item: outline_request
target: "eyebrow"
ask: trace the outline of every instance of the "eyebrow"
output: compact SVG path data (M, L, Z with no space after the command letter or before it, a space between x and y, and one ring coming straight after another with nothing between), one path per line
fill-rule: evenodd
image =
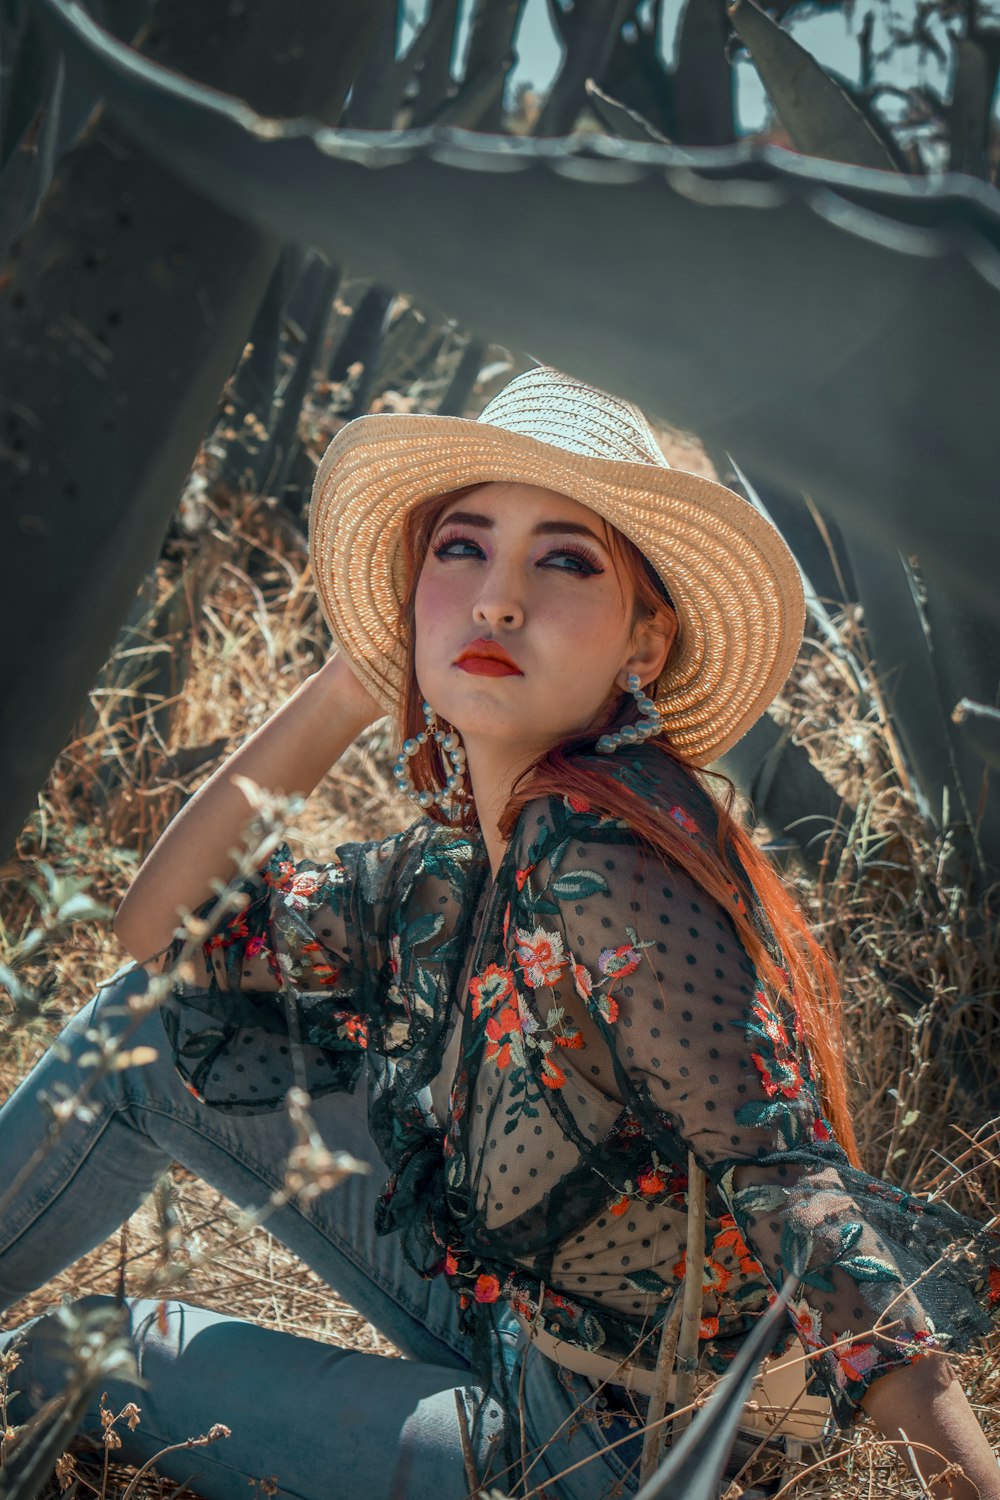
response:
M551 520L539 522L532 529L532 535L567 534L586 535L607 550L607 545L597 533L583 523L571 521ZM455 524L479 527L491 530L495 529L495 522L490 516L462 511L453 511L440 522L440 526Z

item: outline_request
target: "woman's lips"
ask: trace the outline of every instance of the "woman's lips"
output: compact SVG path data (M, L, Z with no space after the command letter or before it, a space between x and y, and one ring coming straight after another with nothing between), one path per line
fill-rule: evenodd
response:
M503 646L496 641L485 638L478 638L464 647L453 664L470 674L497 677L511 675L523 675L517 664Z
M460 669L473 675L481 675L495 677L514 675L523 675L518 668L514 667L503 661L487 657L469 655L455 663Z

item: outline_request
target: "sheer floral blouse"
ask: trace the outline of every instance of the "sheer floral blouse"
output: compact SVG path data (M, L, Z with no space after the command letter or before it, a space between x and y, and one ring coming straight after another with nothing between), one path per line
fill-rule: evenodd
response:
M912 1196L852 1168L825 1120L798 1016L762 985L727 913L680 872L644 850L626 824L552 796L525 807L494 882L482 840L424 819L384 841L343 845L331 863L292 862L284 846L245 888L251 903L204 943L204 987L178 990L162 1012L178 1067L191 1090L213 1107L238 1113L280 1108L293 1081L315 1092L353 1088L366 1075L370 1129L390 1172L378 1213L380 1231L399 1231L409 1262L425 1275L446 1277L474 1330L507 1305L566 1342L652 1367L657 1325L685 1266L687 1163L690 1149L708 1177L701 1357L704 1369L721 1372L792 1268L804 1269L787 1334L814 1353L812 1386L829 1394L837 1422L848 1426L871 1379L931 1347L961 1349L987 1330L1000 1296L1000 1238L942 1204ZM690 838L715 843L715 804L699 783L651 747L591 763L665 808ZM759 909L753 916L773 950L774 939Z

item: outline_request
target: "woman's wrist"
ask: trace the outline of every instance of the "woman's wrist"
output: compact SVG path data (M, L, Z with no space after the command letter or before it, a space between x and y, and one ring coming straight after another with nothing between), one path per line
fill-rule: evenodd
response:
M342 722L352 730L355 738L372 723L385 715L386 711L367 691L356 676L347 659L341 652L335 652L307 680L316 690L329 697L331 707L335 707Z

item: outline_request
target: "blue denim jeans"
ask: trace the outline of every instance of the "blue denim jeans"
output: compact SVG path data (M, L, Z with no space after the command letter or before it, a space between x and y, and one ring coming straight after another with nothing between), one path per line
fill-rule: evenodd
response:
M271 1231L403 1352L403 1360L340 1348L173 1301L131 1303L129 1325L141 1381L117 1376L107 1381L108 1404L116 1411L133 1399L143 1412L135 1433L123 1432L122 1459L135 1464L220 1422L232 1429L230 1438L163 1458L159 1468L213 1500L246 1500L255 1481L274 1481L277 1495L313 1500L360 1495L376 1500L460 1500L469 1493L454 1393L473 1394L468 1341L458 1326L456 1300L442 1278L422 1279L404 1262L396 1237L375 1234L372 1208L386 1174L368 1134L363 1091L313 1100L314 1117L327 1144L371 1164L370 1174L350 1177L308 1205L287 1204L267 1220ZM280 1184L293 1133L284 1113L232 1116L203 1105L188 1093L171 1065L160 1020L153 1013L129 1039L157 1050L157 1061L106 1075L90 1099L92 1119L73 1119L0 1209L0 1313L106 1238L134 1211L172 1160L177 1161L244 1208L259 1208ZM488 1402L473 1437L479 1483L522 1495L519 1472L503 1474L503 1429L527 1455L529 1491L545 1486L561 1500L604 1500L636 1489L637 1440L613 1450L608 1445L630 1432L625 1417L595 1412L590 1384L557 1368L523 1341L514 1322L503 1332L515 1390L524 1389L520 1415ZM127 1023L127 996L145 990L146 972L132 964L120 971L78 1015L0 1111L0 1183L9 1182L45 1143L48 1121L38 1096L76 1090L82 1074L78 1058L91 1048L83 1033L98 1024L119 1030ZM22 1329L16 1421L60 1389L63 1369L50 1317ZM96 1401L83 1430L100 1431ZM0 1345L16 1335L8 1326Z

